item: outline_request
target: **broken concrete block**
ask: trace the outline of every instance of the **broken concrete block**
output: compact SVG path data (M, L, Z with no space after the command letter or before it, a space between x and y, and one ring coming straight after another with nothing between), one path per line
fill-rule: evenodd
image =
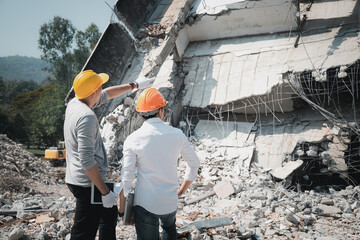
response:
M187 225L177 230L180 235L181 233L190 229L194 226L198 229L200 230L206 228L211 228L229 225L233 224L232 223L229 217L224 217L222 218L208 219L194 222Z
M302 150L300 149L296 151L296 154L299 156L304 156L305 154L306 153Z
M333 138L333 143L330 142L328 145L329 149L336 149L340 151L344 151L348 150L348 145L343 143L343 142L340 141L339 137L335 136Z
M311 149L306 152L309 157L316 157L317 155L317 151L311 150Z
M254 220L250 221L248 224L248 228L254 228L259 226L259 225L258 221Z
M356 217L357 216L352 213L343 213L341 216L345 219L355 219Z
M323 198L321 201L321 205L322 204L330 206L333 206L334 205L334 201L331 199L327 198Z
M116 116L110 115L106 117L107 121L112 124L114 124L115 123L117 119L114 117Z
M249 196L250 199L267 200L267 196L264 195L260 193L256 193Z
M360 207L360 201L355 201L352 205L351 203L351 208L352 210L359 209Z
M204 190L207 191L211 189L213 189L214 185L213 183L209 182L205 185L205 186Z
M298 160L296 161L292 161L287 163L284 167L275 169L272 174L275 177L279 179L284 179L289 176L292 172L300 167L303 163L303 161L302 160Z
M181 218L177 216L176 219L176 227L179 228L183 226L184 224L184 220Z
M121 115L120 114L117 118L117 121L120 126L123 126L124 125L125 117Z
M130 108L129 107L124 110L124 115L125 117L129 117L130 113Z
M329 206L321 204L317 205L319 206L314 207L313 212L317 213L319 215L326 216L330 216L332 215L341 213L341 210L338 208L333 206Z
M204 184L205 183L213 181L211 180L215 180L218 178L215 176L211 176L210 172L211 170L210 168L206 168L202 170L201 175L203 179Z
M214 190L216 194L219 198L223 198L227 197L232 194L234 193L234 189L231 183L226 181L221 181L214 186Z
M126 97L124 100L124 104L125 106L129 106L133 103L133 99L129 97Z
M188 205L194 203L195 203L202 200L212 196L215 195L215 191L211 191L209 192L204 194L198 197L193 199L187 200L184 202Z
M333 157L333 160L331 164L333 164L328 168L333 172L346 172L348 169L347 165L344 159L342 158L335 157L334 159Z
M22 238L25 233L25 231L23 229L19 228L15 228L10 234L8 239L11 240L17 240L21 238Z
M202 239L201 232L194 226L192 226L190 230L191 230L190 235L191 238L190 239L196 240L200 240Z
M347 73L345 72L341 72L341 70L338 74L338 78L343 78L347 77Z
M311 213L311 209L309 208L305 208L303 211L303 213L308 215L309 214Z
M332 159L332 158L328 151L325 151L320 154L320 155L322 159L323 164L328 165Z
M299 225L300 223L298 217L297 217L293 214L291 213L286 216L286 220L294 224L295 225Z

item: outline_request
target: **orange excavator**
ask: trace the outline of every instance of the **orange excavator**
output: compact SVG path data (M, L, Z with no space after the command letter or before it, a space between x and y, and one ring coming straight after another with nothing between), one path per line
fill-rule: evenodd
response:
M65 162L66 156L66 152L65 145L64 141L60 141L58 147L50 147L50 148L45 150L45 160L48 160L53 167L61 166L65 165L66 161Z

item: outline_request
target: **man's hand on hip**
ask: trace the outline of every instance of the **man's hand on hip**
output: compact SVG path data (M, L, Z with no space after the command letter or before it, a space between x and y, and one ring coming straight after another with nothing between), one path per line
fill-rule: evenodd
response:
M108 208L110 208L117 205L118 196L112 191L108 191L110 192L107 194L102 196L102 199L103 207Z

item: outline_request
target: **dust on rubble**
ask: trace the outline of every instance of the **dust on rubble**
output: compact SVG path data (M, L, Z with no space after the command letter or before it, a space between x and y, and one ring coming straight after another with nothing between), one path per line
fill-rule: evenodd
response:
M44 184L37 182L35 182L33 188L37 193L49 196L60 197L70 197L74 196L72 194L65 183L63 184L58 184L50 185ZM51 174L53 179L57 182L62 181L62 183L65 176L66 168L64 167L55 167L53 168L54 170L49 174Z

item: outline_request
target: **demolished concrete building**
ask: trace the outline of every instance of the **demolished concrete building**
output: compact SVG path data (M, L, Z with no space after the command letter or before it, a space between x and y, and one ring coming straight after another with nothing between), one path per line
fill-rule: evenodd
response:
M209 149L197 152L202 160L209 158L207 151L215 146L220 156L238 158L239 166L245 168L255 167L264 173L270 173L274 179L297 185L299 190L329 185L342 187L351 184L356 185L360 183L359 164L359 104L360 26L359 1L349 0L338 1L248 0L176 0L130 1L117 1L113 10L119 21L109 24L83 69L105 72L110 75L109 85L132 82L140 75L155 76L154 87L158 88L170 102L166 119L170 124L180 127L189 136L195 138ZM123 140L143 122L134 109L137 91L113 100L97 111L100 120L106 148L112 162L120 162Z
M166 120L171 124L180 128L187 134L202 162L198 179L179 200L176 222L179 239L359 239L360 233L359 130L359 16L359 1L349 0L296 1L280 0L247 1L243 0L196 0L168 1L123 0L116 3L113 10L119 20L109 24L84 68L109 73L111 78L107 85L126 83L134 80L140 75L157 76L154 85L169 99ZM55 169L21 148L23 147L0 134L0 150L2 185L0 193L0 239L69 239L76 201L64 183L64 169ZM121 174L122 143L127 136L143 122L134 110L138 90L114 99L97 111L105 144L110 158L109 180L118 182ZM123 225L121 219L116 226L117 239L136 239L135 228ZM179 161L179 176L184 176L186 161Z

